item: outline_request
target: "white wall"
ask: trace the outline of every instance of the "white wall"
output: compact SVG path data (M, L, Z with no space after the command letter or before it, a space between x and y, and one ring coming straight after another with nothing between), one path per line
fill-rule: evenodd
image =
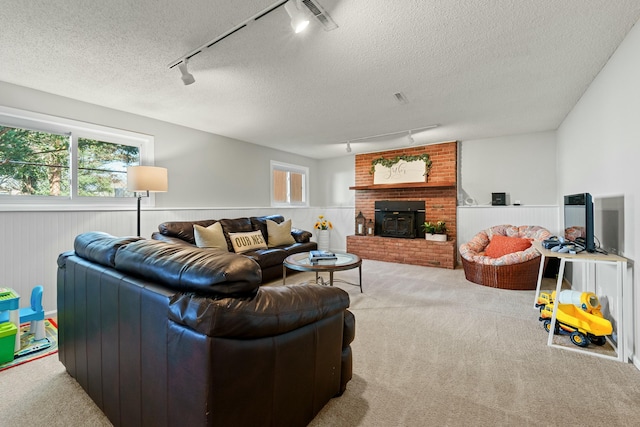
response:
M556 143L554 131L535 133L474 140L466 140L459 143L458 163L459 179L459 189L458 204L463 206L468 199L474 205L490 205L493 192L507 192L507 203L512 204L518 199L523 206L532 205L553 205L557 203L556 186Z
M491 192L505 192L510 195L511 201L520 200L523 206L557 206L556 179L556 143L554 131L463 141L459 142L458 151L458 185L459 191L458 204L463 205L466 198L471 197L474 201L473 205L491 205ZM355 206L355 192L347 189L355 184L355 158L352 154L339 158L320 160L318 164L318 173L322 178L321 182L316 184L322 186L324 197L323 206Z
M152 135L155 139L155 165L169 168L169 192L156 194L156 206L164 207L261 207L270 205L270 160L274 160L309 167L311 179L310 204L318 204L315 200L322 199L314 189L319 176L316 172L316 160L201 131L66 98L6 83L0 81L1 105L31 111Z
M499 223L518 225L539 225L547 228L554 234L559 229L556 185L556 148L555 131L464 141L459 142L458 163L459 206L463 206L466 198L474 199L473 207L459 207L458 212L458 243L467 241L480 230ZM355 159L353 155L346 155L339 158L320 160L318 166L318 172L322 177L319 184L322 188L324 196L323 202L326 207L353 207L355 203L355 191L347 189L355 183ZM491 192L508 192L512 202L519 199L523 206L502 208L491 206Z
M585 192L590 192L595 198L624 195L624 227L625 233L623 255L634 261L640 244L640 231L636 223L636 212L640 212L640 168L637 163L640 156L640 52L640 25L636 24L611 58L558 129L557 136L558 152L558 195ZM640 343L640 292L635 292L633 303L633 321L629 312L626 317L630 323L634 322L633 342ZM638 268L627 275L634 288L638 281ZM639 348L635 345L635 365L640 368L640 360L637 355ZM612 280L610 273L603 284ZM633 296L625 295L627 301ZM632 332L628 326L627 332Z
M319 177L315 184L319 193L318 206L347 207L355 208L355 191L348 188L355 185L355 155L345 153L345 156L328 159L323 159L318 161L317 170Z
M156 194L156 209L143 209L141 217L141 235L149 237L160 222L174 220L193 220L211 218L228 218L279 213L293 220L293 226L311 231L318 215L324 215L334 223L331 244L333 250L346 251L346 236L353 233L353 196L348 188L353 182L353 157L326 161L319 167L319 161L208 133L30 89L0 82L1 105L152 135L155 140L156 165L167 167L169 171L169 192ZM2 230L0 245L0 286L12 286L24 297L28 297L33 286L41 284L45 287L44 304L48 313L56 310L56 259L61 252L73 249L73 240L77 234L88 231L103 231L115 235L136 235L136 202L132 199L130 208L110 210L56 211L0 211ZM270 160L306 166L310 168L310 205L315 206L336 205L332 208L270 209Z
M471 240L479 231L484 230L496 225L507 224L518 226L523 225L537 225L545 228L553 234L558 234L559 226L559 207L556 205L548 205L546 206L462 206L457 208L458 231L458 245Z

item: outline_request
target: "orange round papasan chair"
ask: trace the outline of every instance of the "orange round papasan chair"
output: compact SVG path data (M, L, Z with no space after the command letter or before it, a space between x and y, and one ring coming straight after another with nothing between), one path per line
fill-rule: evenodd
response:
M505 289L522 290L535 290L540 266L540 253L530 244L534 240L540 241L550 237L551 233L545 228L538 226L524 226L498 225L482 231L477 234L468 242L460 245L459 249L466 279L470 281L481 285Z

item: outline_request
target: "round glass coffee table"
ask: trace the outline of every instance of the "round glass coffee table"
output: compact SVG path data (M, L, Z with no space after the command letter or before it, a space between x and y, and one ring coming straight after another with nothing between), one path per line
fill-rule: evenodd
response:
M348 253L336 253L337 260L326 263L312 263L309 259L309 252L302 253L294 254L287 257L283 262L283 285L286 285L286 273L287 269L305 272L315 272L316 278L316 282L324 285L333 286L334 281L359 287L362 294L362 269L361 271L362 260L357 255ZM348 270L358 268L359 272L359 284L352 283L339 279L333 279L333 272ZM329 272L329 281L327 282L319 275L324 272Z

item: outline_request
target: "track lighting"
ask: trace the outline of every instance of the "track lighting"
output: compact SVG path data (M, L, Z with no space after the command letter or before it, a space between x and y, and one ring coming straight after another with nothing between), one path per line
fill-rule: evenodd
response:
M291 26L295 33L299 33L304 30L309 24L309 19L299 7L299 0L288 0L284 7L289 16L291 20Z
M184 84L185 85L189 85L195 82L195 79L192 74L189 73L187 68L188 66L188 60L186 57L178 66L179 69L181 73L181 78Z
M404 131L391 132L387 133L374 135L363 137L357 138L353 138L347 141L346 142L346 152L349 153L351 152L351 142L366 142L373 139L377 139L385 137L401 137L406 131L408 143L411 145L415 143L415 140L413 136L413 132L422 132L431 129L437 128L440 124L434 124L423 127L411 129Z
M316 0L305 0L304 4L299 0L278 0L278 1L240 23L206 43L194 49L168 64L168 68L172 69L177 66L182 73L181 77L185 85L189 85L195 82L194 76L187 71L187 60L214 46L231 35L247 27L252 23L283 6L290 18L291 26L296 33L303 31L309 24L312 17L323 26L326 31L330 31L339 27L327 12L318 4L314 2Z

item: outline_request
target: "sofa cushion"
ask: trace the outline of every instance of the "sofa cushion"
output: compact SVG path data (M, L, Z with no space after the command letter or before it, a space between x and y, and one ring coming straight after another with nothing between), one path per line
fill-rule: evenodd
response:
M531 245L530 239L514 237L510 237L499 235L494 235L485 250L485 255L494 258L498 258L504 255L527 250Z
M169 318L177 323L186 325L203 334L214 337L232 337L236 339L251 339L275 336L297 329L345 310L349 305L349 295L340 288L315 285L300 285L296 286L279 286L261 287L254 297L241 299L235 298L225 298L214 301L191 294L177 295L170 304Z
M268 244L268 232L266 222L268 220L272 221L278 224L282 223L284 221L284 217L280 215L271 215L267 216L255 217L250 217L251 224L254 230L260 230L264 237Z
M263 237L262 233L259 231L251 231L253 232L239 233L228 233L235 253L240 254L252 250L267 248L267 244Z
M279 246L295 244L296 242L291 234L291 218L279 224L270 220L266 220L267 229L268 235L267 241L268 247L275 247Z
M217 222L206 228L196 224L193 225L195 242L197 247L204 248L219 249L228 252L227 243L220 223Z
M262 279L260 267L255 261L245 256L213 250L202 249L185 245L179 245L153 240L140 240L121 247L115 254L115 269L152 281L158 282L178 290L195 292L202 295L213 296L246 296L255 294Z
M255 231L249 218L236 218L234 219L223 219L219 220L222 226L227 242L229 252L233 252L234 250L229 234L232 233L248 232Z
M77 255L85 259L110 267L114 267L114 259L117 251L121 246L143 239L139 237L116 237L103 232L87 232L77 236L74 241L74 249Z

